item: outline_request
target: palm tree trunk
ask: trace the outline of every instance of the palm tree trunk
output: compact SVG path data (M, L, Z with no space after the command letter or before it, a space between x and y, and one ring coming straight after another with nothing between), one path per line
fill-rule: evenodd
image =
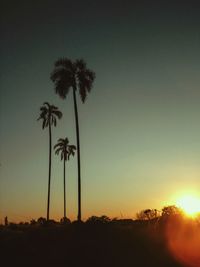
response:
M65 158L64 160L64 218L66 218L66 192L65 179Z
M77 157L78 175L78 215L77 217L78 221L81 221L81 171L80 154L80 147L79 130L79 126L78 113L76 97L76 93L75 88L73 88L73 92L74 106L75 117L76 129L77 149Z
M51 126L49 121L49 170L48 185L48 192L47 207L47 222L49 219L49 215L50 199L50 190L51 174L51 153L52 141Z

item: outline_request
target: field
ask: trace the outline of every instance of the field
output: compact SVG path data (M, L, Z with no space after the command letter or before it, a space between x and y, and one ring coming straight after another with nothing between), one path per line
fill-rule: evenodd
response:
M116 266L156 267L182 267L173 257L168 249L165 234L165 227L162 225L155 225L154 223L134 221L119 220L114 222L104 223L73 223L66 225L57 224L47 225L19 225L1 226L0 235L1 262L5 262L3 266L25 266L29 267L34 266L73 266L92 266L96 267L111 266L118 267Z

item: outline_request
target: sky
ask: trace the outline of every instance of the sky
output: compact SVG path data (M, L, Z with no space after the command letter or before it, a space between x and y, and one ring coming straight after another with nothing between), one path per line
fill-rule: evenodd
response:
M93 88L84 105L78 100L80 124L82 184L82 214L84 220L92 215L104 215L121 218L134 218L137 211L147 208L161 208L172 203L178 195L188 192L198 192L200 185L200 18L200 4L196 1L131 1L72 1L20 0L18 1L2 1L1 7L0 82L0 224L6 215L10 221L23 221L46 216L48 169L48 130L42 130L42 124L37 121L39 109L45 101L58 106L63 113L63 117L53 129L53 145L61 137L68 137L71 144L76 144L73 100L71 92L64 101L56 95L50 77L55 61L62 56L74 60L81 57L87 62L87 66L97 73ZM52 175L50 217L59 220L63 215L63 165L58 156L52 155ZM76 158L72 158L66 165L67 188L67 216L73 220L77 218L77 165Z

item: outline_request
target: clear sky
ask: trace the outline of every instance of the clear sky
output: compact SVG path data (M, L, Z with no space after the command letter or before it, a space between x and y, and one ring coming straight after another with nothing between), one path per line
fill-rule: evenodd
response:
M53 130L53 144L58 138L67 136L73 145L76 141L72 93L64 101L55 94L50 77L54 62L60 57L68 57L72 59L84 58L89 68L96 72L96 78L93 89L84 105L79 101L82 172L82 198L83 218L93 215L105 214L111 217L133 217L137 211L146 208L160 208L171 203L175 195L189 190L198 191L200 187L200 8L199 1L132 1L94 1L29 1L1 1L1 36L0 51L1 55L0 100L0 223L6 214L10 220L21 221L46 215L48 168L48 131L41 128L41 123L36 121L39 115L39 107L46 101L59 107L63 114L63 118ZM57 219L63 216L63 166L59 158L53 155L50 217ZM67 164L67 216L74 220L77 215L77 182L76 157Z

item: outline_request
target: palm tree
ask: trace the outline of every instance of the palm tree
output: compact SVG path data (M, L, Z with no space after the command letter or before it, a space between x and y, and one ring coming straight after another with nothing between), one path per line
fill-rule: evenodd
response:
M76 131L77 153L78 179L78 221L81 221L81 172L80 151L79 125L78 114L76 94L78 90L82 101L84 103L86 99L87 95L91 90L95 77L95 73L89 69L87 69L85 61L81 59L74 62L67 58L61 58L56 61L53 72L51 74L51 79L55 85L55 92L63 99L65 99L71 88L73 92L74 108L75 117Z
M64 164L64 219L66 219L66 197L65 174L65 164L67 160L69 161L71 155L74 156L75 154L76 147L73 145L69 145L69 141L68 138L66 138L64 139L60 138L57 143L54 147L55 151L55 154L57 154L61 153L61 160L63 160Z
M51 105L47 102L45 102L41 108L40 106L40 115L38 119L38 120L43 119L42 128L43 129L48 127L49 131L49 164L48 183L48 188L47 207L47 221L49 220L49 216L50 198L50 192L51 174L51 159L52 141L52 137L51 126L52 126L56 127L57 123L57 118L61 120L62 114L61 110L60 112L57 106Z

